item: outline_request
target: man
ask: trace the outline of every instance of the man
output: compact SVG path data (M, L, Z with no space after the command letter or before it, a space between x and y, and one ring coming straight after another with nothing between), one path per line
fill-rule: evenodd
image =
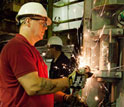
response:
M49 74L50 78L57 78L68 77L68 76L71 72L72 68L71 67L71 62L69 58L63 53L65 52L62 52L63 43L60 37L56 36L51 36L53 37L50 37L48 41L48 45L49 49L48 54L50 54L51 58L53 58L52 62L51 63Z
M2 50L2 49L5 45L7 42L8 41L1 41L0 44L0 54ZM0 83L0 94L1 92L1 82ZM1 96L0 98L0 106L1 104ZM1 81L1 77L0 76L0 81Z
M48 50L50 50L46 53L50 55L47 56L50 56L52 59L51 66L50 64L49 76L50 78L55 79L64 77L68 77L68 76L71 72L72 71L70 59L69 61L68 57L63 53L65 52L62 52L63 43L60 37L56 36L53 36L49 38L47 45L48 45ZM68 104L61 102L63 103L58 102L60 103L56 102L55 105L55 107L59 106L60 107L66 107L67 105ZM70 90L69 88L65 90L64 93L69 94L70 94Z
M42 5L42 4L34 2L31 2L24 4L20 9L16 17L16 22L20 23L19 34L15 34L17 35L7 43L2 50L1 55L0 62L0 66L1 88L0 98L1 100L1 107L53 107L54 103L54 98L52 93L56 93L55 92L64 90L69 87L69 84L71 87L71 83L69 83L69 79L65 77L66 78L56 79L48 79L47 68L46 64L44 62L39 53L34 46L34 44L38 41L43 39L43 36L45 32L46 29L47 31L47 25L51 25L51 21L50 19L47 15L46 11Z

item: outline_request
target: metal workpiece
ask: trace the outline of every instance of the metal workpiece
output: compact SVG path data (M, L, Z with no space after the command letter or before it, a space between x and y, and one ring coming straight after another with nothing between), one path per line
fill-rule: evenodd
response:
M99 78L103 78L116 79L121 79L122 77L122 71L124 71L123 69L118 69L120 70L105 70L97 71L94 73L94 77Z

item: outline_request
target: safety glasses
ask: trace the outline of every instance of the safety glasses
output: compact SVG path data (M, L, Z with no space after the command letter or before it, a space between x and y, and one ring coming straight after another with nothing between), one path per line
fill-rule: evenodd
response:
M41 22L43 26L43 27L47 27L46 19L47 20L46 18L40 18L30 17L30 19L40 21L41 20L45 22Z

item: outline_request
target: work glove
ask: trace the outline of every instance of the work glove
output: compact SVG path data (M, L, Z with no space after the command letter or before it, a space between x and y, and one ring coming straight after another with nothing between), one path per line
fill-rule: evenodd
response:
M82 100L80 96L76 96L70 95L65 94L63 97L65 98L63 98L65 102L69 105L71 105L68 107L87 107L87 105L83 100L83 98Z
M69 76L68 75L70 88L76 89L80 89L84 88L86 81L86 80L90 75L89 76L90 72L90 67L88 66L78 69L75 69Z

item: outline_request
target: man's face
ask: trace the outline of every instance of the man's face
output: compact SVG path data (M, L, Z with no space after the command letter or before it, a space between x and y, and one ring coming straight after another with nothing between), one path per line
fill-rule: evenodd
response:
M48 46L48 50L46 56L46 57L51 58L56 58L54 56L56 55L54 55L56 51L55 52L55 47L52 47Z
M47 26L46 19L45 17L38 17L34 16L36 17L30 17L32 25L31 23L31 30L33 34L35 39L36 39L36 41L42 40L46 30L47 30Z

